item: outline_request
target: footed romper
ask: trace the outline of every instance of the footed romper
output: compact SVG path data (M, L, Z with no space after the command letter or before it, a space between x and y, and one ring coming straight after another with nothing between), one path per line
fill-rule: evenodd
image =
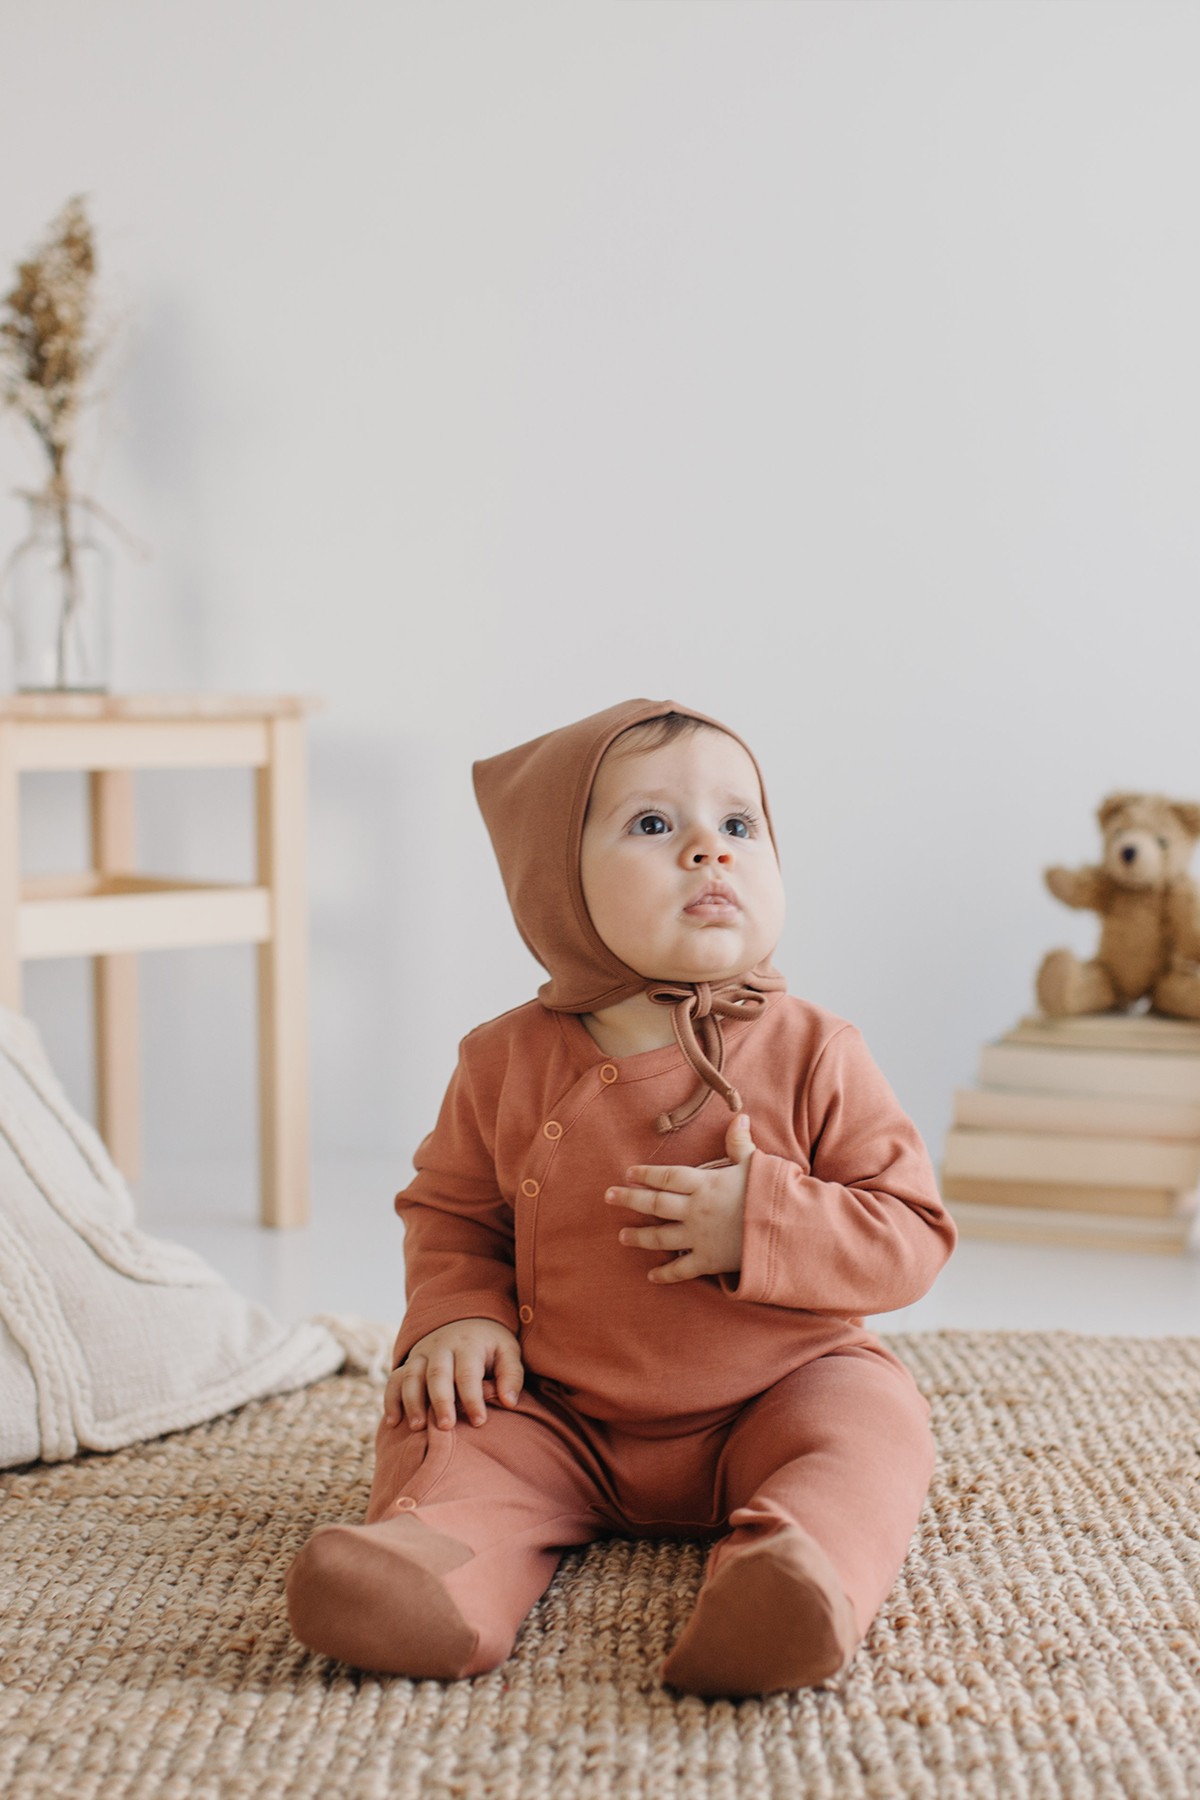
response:
M482 1428L460 1421L452 1432L379 1426L375 1475L365 1527L330 1527L315 1534L288 1574L292 1623L303 1641L361 1667L445 1678L484 1673L509 1655L522 1620L550 1582L564 1548L610 1535L715 1538L697 1611L663 1670L664 1678L692 1692L737 1694L800 1685L836 1673L864 1635L903 1562L934 1468L927 1404L893 1354L866 1335L794 1371L741 1408L664 1429L628 1431L575 1413L544 1383L532 1382L514 1412L492 1405ZM776 1552L758 1581L726 1566L745 1550L771 1544ZM702 1635L707 1595L719 1604ZM721 1607L718 1578L725 1569L730 1594Z
M289 1608L295 1633L305 1644L366 1668L448 1678L491 1668L509 1652L521 1620L550 1580L562 1550L608 1534L701 1536L715 1540L697 1609L662 1670L672 1684L697 1693L750 1693L819 1680L841 1666L866 1631L902 1562L933 1468L927 1406L905 1368L864 1326L864 1316L908 1305L926 1291L956 1241L925 1147L854 1026L808 1001L772 992L757 1020L725 1023L724 1070L741 1095L756 1147L748 1168L740 1270L671 1284L646 1280L665 1253L620 1245L618 1229L645 1219L604 1202L633 1164L718 1165L730 1114L716 1100L667 1133L655 1123L688 1102L695 1074L677 1045L612 1060L601 1053L579 1018L530 1003L469 1033L434 1130L416 1151L417 1176L395 1202L404 1219L408 1308L394 1349L394 1368L429 1331L464 1317L494 1320L518 1336L527 1384L516 1412L492 1405L482 1428L460 1421L452 1432L380 1426L368 1523L318 1530L288 1573Z

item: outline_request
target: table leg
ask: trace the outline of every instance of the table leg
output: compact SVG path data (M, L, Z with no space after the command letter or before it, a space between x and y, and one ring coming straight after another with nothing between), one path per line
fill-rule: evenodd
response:
M0 1004L19 1011L22 1007L20 954L18 941L20 896L19 776L17 757L16 726L0 722Z
M303 719L278 717L270 722L270 759L257 773L258 881L271 890L272 936L258 948L261 1198L261 1223L274 1226L300 1226L309 1221L309 1129L307 1019L307 914L305 848L306 785Z
M98 1128L116 1165L130 1182L141 1174L140 1065L138 1017L138 979L136 954L97 955L93 960L97 1111ZM132 770L102 770L89 773L92 863L97 872L108 875L133 873L135 865L134 795Z

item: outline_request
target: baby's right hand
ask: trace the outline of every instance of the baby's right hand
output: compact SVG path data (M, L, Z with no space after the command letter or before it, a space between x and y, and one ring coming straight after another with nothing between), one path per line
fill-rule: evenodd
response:
M467 1417L476 1426L486 1421L485 1377L492 1377L486 1385L507 1408L516 1407L523 1383L523 1368L518 1340L508 1328L490 1319L474 1318L456 1321L436 1329L413 1345L404 1361L390 1376L384 1395L384 1418L386 1425L398 1425L402 1411L411 1430L422 1430L427 1424L427 1408L439 1429L452 1430L456 1422L456 1391Z

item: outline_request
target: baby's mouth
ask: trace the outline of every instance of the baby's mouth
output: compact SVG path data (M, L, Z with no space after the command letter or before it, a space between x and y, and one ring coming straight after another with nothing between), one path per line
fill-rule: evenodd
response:
M684 908L685 912L694 916L731 917L739 911L739 904L732 891L724 888L712 887L706 889Z

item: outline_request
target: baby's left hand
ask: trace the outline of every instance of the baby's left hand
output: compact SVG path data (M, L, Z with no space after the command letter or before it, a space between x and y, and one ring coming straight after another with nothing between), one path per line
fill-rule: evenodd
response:
M607 1189L605 1203L631 1209L661 1222L648 1228L624 1228L618 1234L621 1244L677 1252L675 1260L651 1267L647 1279L659 1283L689 1280L701 1275L737 1272L741 1265L743 1213L750 1158L754 1151L749 1120L743 1113L731 1122L726 1135L726 1151L733 1166L701 1169L687 1165L640 1165L628 1170L630 1186Z

